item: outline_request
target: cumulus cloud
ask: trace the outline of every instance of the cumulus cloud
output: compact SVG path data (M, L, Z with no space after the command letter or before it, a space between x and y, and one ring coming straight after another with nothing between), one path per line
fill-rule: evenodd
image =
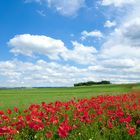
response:
M76 15L79 10L85 5L85 0L26 0L25 3L35 2L41 4L48 5L48 7L53 9L59 13L60 14L64 16L71 16Z
M81 36L82 34L81 39L84 40L89 37L94 37L99 38L103 37L103 33L102 35L101 31L96 30L88 32L88 31L85 30L81 32Z
M138 4L132 6L131 9L134 9L130 12L132 13L128 12L127 15L123 18L121 18L121 21L119 26L118 26L107 36L105 41L100 49L100 50L97 57L99 57L96 59L100 60L100 65L97 67L95 68L102 70L102 69L107 73L111 73L107 75L112 79L112 81L122 83L127 81L130 82L135 82L140 80L140 73L138 70L140 67L140 33L139 35L140 29L140 20L139 3L136 3ZM116 76L116 81L115 79Z
M122 32L123 37L127 40L130 45L135 46L140 46L140 17L136 17L134 18L128 22L125 23L120 30L120 32Z
M96 75L96 79L100 79L100 80L102 79L109 80L114 83L128 83L139 82L140 80L140 76L139 78L140 73L138 69L140 68L139 59L124 59L126 60L122 59L108 59L106 60L100 60L100 64L99 62L98 65L93 66L89 66L88 70L89 69L91 71Z
M90 73L87 72L87 69L83 68L79 68L74 66L58 64L59 63L51 62L49 63L43 60L39 60L35 62L36 63L17 61L0 61L0 75L1 79L0 82L0 86L9 86L13 87L18 86L25 86L29 87L36 86L71 86L74 84L73 83L82 81L87 79L87 77L90 77ZM93 75L92 78L94 77ZM4 83L3 81L4 78Z
M84 45L77 42L72 41L72 49L67 49L64 44L63 41L52 38L46 36L34 35L26 34L22 34L24 35L18 35L11 39L10 39L8 43L12 48L10 51L15 54L22 54L28 56L33 56L37 54L40 54L48 56L49 59L52 60L57 60L62 59L66 61L72 61L76 62L80 64L87 64L94 63L95 58L94 54L98 52L97 51L94 46L84 46Z
M102 60L101 64L102 62L102 66L106 67L107 68L120 69L127 68L131 68L136 66L137 64L138 66L138 59L133 59L129 58L125 59L117 58L119 59L111 58L113 59Z
M111 5L115 6L116 7L121 7L128 4L133 4L138 0L102 0L102 5L106 6Z
M104 27L108 27L108 28L116 26L116 22L114 21L107 20L104 25Z
M34 86L38 85L43 86L66 86L71 85L76 82L86 81L93 80L97 81L104 80L109 80L112 82L117 83L136 82L140 81L140 70L139 72L140 66L140 36L139 32L140 26L140 19L138 14L136 15L132 14L123 20L121 24L114 29L107 37L101 48L97 51L94 46L86 46L75 41L72 42L72 48L68 49L61 40L58 41L61 47L55 52L56 46L53 49L53 46L50 47L51 52L50 54L52 57L54 52L59 59L60 57L66 61L73 61L79 64L89 64L85 68L81 68L77 66L66 65L60 64L54 62L48 63L42 60L38 60L35 64L27 62L16 61L12 61L0 62L0 67L1 83L7 85L13 85L21 86L19 85L30 86ZM29 43L27 38L23 44L23 39L18 39L22 41L18 41L14 39L14 38L9 41L10 45L14 45L11 51L18 48L20 53L22 50L26 50L28 53L28 46L33 45L34 47L29 47L32 53L40 53L44 54L44 53L47 48L46 46L44 51L39 51L42 46L37 40L37 38L35 39L38 47L37 51L33 51L36 50L36 46L37 45L33 43L31 38ZM1 79L6 79L4 81ZM131 17L131 20L128 19ZM56 41L55 39L52 41ZM11 40L15 40L13 42Z
M41 86L50 86L48 87L55 86L71 86L75 83L83 81L91 81L89 80L98 81L106 79L104 80L109 80L113 82L120 82L118 83L125 82L135 82L140 80L140 77L137 76L140 74L139 68L140 70L140 64L136 60L132 62L132 60L125 60L128 64L127 63L128 67L124 67L119 69L108 67L108 62L102 62L102 64L96 65L92 65L88 67L84 68L80 68L76 66L72 66L67 64L59 64L55 62L47 62L43 60L38 60L34 63L30 62L25 62L17 60L12 60L10 61L0 61L0 75L1 79L0 80L0 86L3 87L19 87L24 86L28 87ZM120 60L123 66L123 63L126 63ZM112 59L112 63L113 65L113 61Z
M84 45L77 42L78 41L74 41L72 42L73 46L73 49L71 50L66 51L63 55L64 59L67 60L72 60L80 64L91 64L95 63L97 50L96 49L94 46L84 46Z
M103 5L113 5L120 8L125 5L131 4L131 13L126 11L127 15L125 17L121 17L121 21L114 20L120 25L113 25L113 21L107 21L105 27L111 27L115 26L115 29L112 29L112 32L105 36L103 36L101 32L96 30L89 32L85 30L81 34L84 40L88 38L88 37L101 38L103 37L104 41L100 48L96 49L93 45L89 46L80 43L76 41L72 41L72 45L69 50L62 40L56 39L46 36L25 34L23 35L18 35L11 39L10 39L8 43L11 47L11 52L15 54L21 54L31 56L41 54L48 57L52 62L47 62L43 60L38 60L34 63L30 62L16 61L0 61L0 85L3 86L70 86L77 82L94 80L92 81L109 80L114 83L118 83L139 82L140 80L140 17L139 2L136 3L131 0L130 1L118 0L103 0ZM50 7L56 8L50 0ZM57 60L62 60L62 64L60 61L54 61ZM63 62L67 62L67 64Z
M15 54L21 54L29 56L31 56L35 53L47 55L50 59L54 60L59 59L59 54L60 54L66 50L66 49L63 42L60 40L54 39L46 36L40 35L42 36L38 35L22 34L24 35L18 35L13 38L9 40L8 44L11 46L12 46L11 52Z
M115 29L108 38L106 42L103 45L103 47L101 51L101 55L107 58L113 58L111 57L118 58L118 57L125 58L140 58L140 32L139 34L140 28L140 18L136 17L136 18L131 19L131 21L127 21L123 23L120 27Z

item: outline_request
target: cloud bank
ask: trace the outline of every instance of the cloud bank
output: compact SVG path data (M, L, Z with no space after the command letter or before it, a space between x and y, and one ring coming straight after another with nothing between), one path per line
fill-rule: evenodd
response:
M109 80L114 83L118 83L139 82L140 80L140 13L140 6L139 1L135 0L126 1L124 0L101 0L101 6L115 8L114 10L119 8L120 9L128 5L126 15L120 18L112 19L106 19L102 26L106 29L110 28L110 31L106 33L95 29L95 30L88 31L85 29L78 34L80 34L79 41L75 40L70 40L71 44L68 47L63 40L50 37L51 36L42 35L22 34L14 36L13 38L9 39L8 44L10 48L10 52L15 55L22 55L25 57L38 57L32 62L18 60L14 60L0 61L0 85L3 86L70 86L77 82L94 80L92 81ZM40 4L45 2L49 7L54 9L60 14L66 16L70 16L76 14L80 8L84 5L85 1L76 1L76 0L72 2L49 0L44 1L40 0L35 1ZM100 38L104 42L98 47L94 46L94 42L90 44L89 39L93 39L94 40ZM67 3L69 5L73 5L73 9L68 9ZM44 56L45 60L39 58L39 55ZM131 12L129 11L131 8Z

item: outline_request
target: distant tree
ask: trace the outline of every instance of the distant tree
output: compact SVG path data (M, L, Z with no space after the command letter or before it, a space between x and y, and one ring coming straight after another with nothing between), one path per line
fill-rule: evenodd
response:
M111 82L109 81L101 81L101 84L111 84Z
M104 80L99 82L92 81L84 82L76 83L75 82L74 87L79 86L89 86L94 85L107 84L111 84L111 82L109 81Z

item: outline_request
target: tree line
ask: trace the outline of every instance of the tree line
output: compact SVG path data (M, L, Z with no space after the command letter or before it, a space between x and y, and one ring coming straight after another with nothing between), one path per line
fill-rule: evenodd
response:
M103 80L105 81L94 82L96 81L92 81L84 82L76 83L75 82L74 87L79 86L89 86L94 85L107 84L111 84L111 82L109 81L107 81Z

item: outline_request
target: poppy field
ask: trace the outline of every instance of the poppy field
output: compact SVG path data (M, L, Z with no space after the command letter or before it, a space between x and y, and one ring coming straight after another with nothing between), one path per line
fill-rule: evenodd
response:
M31 104L26 108L22 109L22 110L15 106L14 108L8 108L4 110L0 110L0 139L3 140L43 140L48 139L53 140L57 139L74 140L93 140L97 139L102 140L140 140L140 92L136 92L116 95L103 95L93 96L89 98L77 98L73 97L70 101L63 101L57 100L53 102L45 103L47 102L42 102L39 104Z

